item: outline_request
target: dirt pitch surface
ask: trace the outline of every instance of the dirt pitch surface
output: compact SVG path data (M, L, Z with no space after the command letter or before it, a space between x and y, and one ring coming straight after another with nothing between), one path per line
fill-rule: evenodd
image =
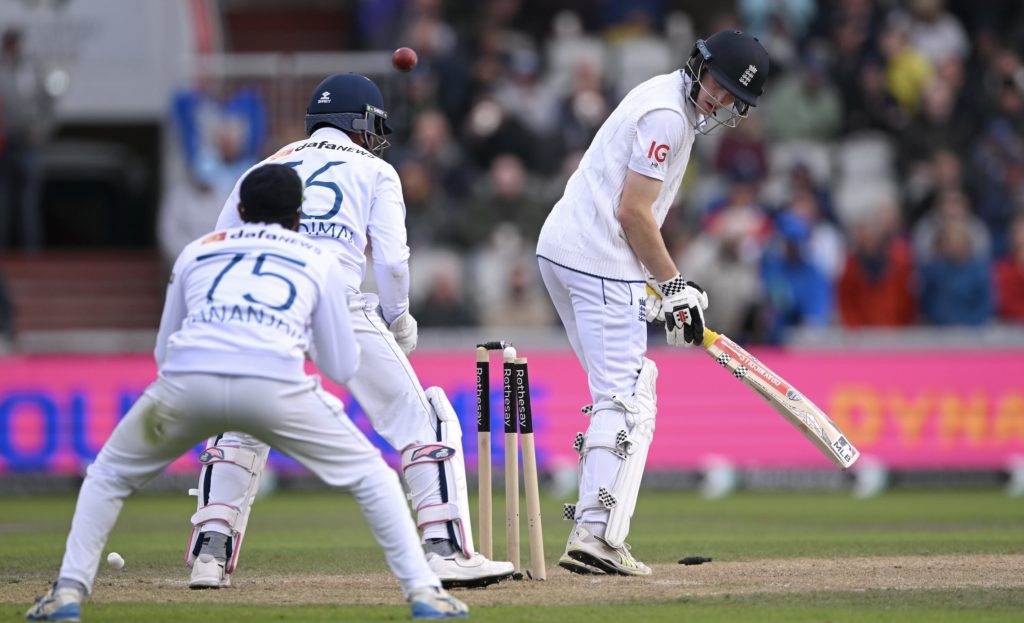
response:
M452 592L472 605L541 605L591 603L599 593L602 603L634 601L665 601L682 598L809 592L813 591L924 590L975 588L1024 588L1024 555L933 556L765 560L732 562L718 560L698 566L667 564L654 565L652 577L642 578L573 575L557 567L549 568L547 582L508 581L480 590L458 589ZM333 604L398 605L402 603L394 577L384 573L365 575L298 575L253 577L240 573L231 589L215 591L187 591L185 571L180 578L133 577L128 569L116 576L105 570L96 581L95 602L237 602L249 604ZM45 587L31 580L7 585L0 601L30 602Z

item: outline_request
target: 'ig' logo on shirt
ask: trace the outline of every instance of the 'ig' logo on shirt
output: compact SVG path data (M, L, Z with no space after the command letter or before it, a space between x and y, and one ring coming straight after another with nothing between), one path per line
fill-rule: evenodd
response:
M648 159L653 157L658 163L662 163L666 160L669 149L669 146L665 144L657 144L657 141L652 141L647 155Z

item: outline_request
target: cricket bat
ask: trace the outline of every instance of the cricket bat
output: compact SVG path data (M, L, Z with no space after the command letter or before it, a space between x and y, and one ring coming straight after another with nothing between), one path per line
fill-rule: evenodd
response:
M825 413L783 379L741 347L722 334L717 333L705 327L703 342L703 347L710 356L764 399L839 467L845 470L855 463L861 453L849 442L846 436Z

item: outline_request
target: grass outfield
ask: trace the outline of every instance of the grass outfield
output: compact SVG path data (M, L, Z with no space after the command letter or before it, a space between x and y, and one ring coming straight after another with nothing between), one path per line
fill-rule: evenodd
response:
M643 492L630 538L635 555L656 569L649 579L571 576L555 566L570 524L560 521L560 501L544 499L548 582L506 582L484 590L456 592L472 607L471 618L480 621L669 621L850 621L1020 621L1024 607L1024 503L998 491L896 492L864 501L837 494L749 493L708 502L689 492ZM84 621L182 621L198 615L242 621L400 621L409 618L394 580L386 572L382 556L351 497L326 493L282 493L256 503L234 589L219 591L187 591L187 570L180 562L195 498L183 496L137 496L129 499L105 551L119 551L128 562L123 572L100 569L92 601L84 608ZM57 572L74 503L70 497L7 497L0 506L0 620L20 620L33 595L40 594ZM682 555L712 556L714 562L692 567L675 564ZM504 552L503 530L496 528L496 552ZM523 561L529 559L524 525ZM496 500L495 514L501 516L502 500Z

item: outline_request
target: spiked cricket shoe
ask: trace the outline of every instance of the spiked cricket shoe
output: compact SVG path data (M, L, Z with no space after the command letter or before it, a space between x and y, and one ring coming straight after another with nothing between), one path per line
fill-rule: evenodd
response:
M468 606L442 589L434 587L421 588L411 592L408 598L413 619L460 619L468 617Z
M614 548L601 538L593 535L582 526L577 526L567 544L565 555L588 566L597 568L608 574L632 576L645 576L651 574L651 570L648 566L634 558L630 552L627 544Z
M57 589L53 586L43 597L37 598L36 602L26 613L26 619L30 621L59 621L76 622L80 621L80 608L83 597L82 592L74 588L67 588Z
M590 566L573 558L568 553L564 553L558 561L558 565L569 572L582 575L603 575L606 573L601 569Z
M210 554L200 554L193 563L189 588L194 589L217 589L230 587L230 575L225 573L225 562L219 560Z
M511 578L514 572L514 567L511 562L497 561L491 561L479 553L474 553L472 557L466 558L461 551L445 556L430 551L426 554L428 565L441 581L443 588L473 588L484 587Z

